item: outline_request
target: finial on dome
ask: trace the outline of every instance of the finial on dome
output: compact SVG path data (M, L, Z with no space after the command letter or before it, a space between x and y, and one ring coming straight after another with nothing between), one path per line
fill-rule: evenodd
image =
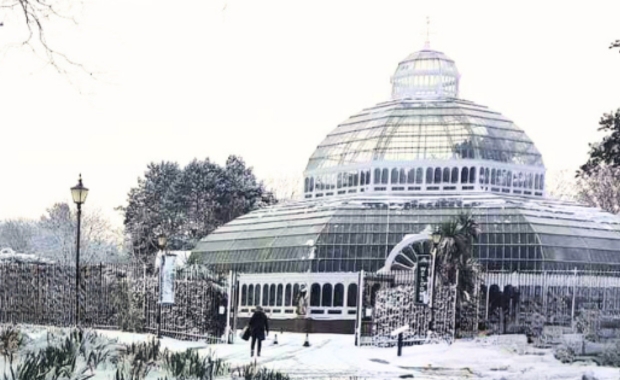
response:
M430 49L430 18L428 15L426 18L426 27L425 38L424 49Z

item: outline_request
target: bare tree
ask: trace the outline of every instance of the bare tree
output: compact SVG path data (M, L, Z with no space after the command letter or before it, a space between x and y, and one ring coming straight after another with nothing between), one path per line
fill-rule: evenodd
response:
M593 206L617 215L620 211L620 168L615 168L606 166L600 166L590 174L580 177L577 181L577 200L588 205Z
M0 247L4 248L8 247L19 253L31 253L33 248L32 244L32 240L36 230L35 222L24 219L11 219L5 221L0 224Z
M546 191L554 199L570 201L577 201L578 199L577 181L573 170L564 169L554 171L548 170L546 176Z

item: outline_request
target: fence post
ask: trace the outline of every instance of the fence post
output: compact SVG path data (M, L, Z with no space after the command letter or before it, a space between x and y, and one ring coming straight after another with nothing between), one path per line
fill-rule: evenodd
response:
M356 320L355 343L356 346L361 346L361 333L362 325L361 327L362 320L363 304L362 306L363 301L364 285L364 270L359 271L358 284L358 294L357 311Z
M231 312L232 298L234 295L234 290L235 292L233 281L233 272L234 271L230 270L228 275L227 298L226 322L225 332L224 337L227 343L232 344L234 338L234 334L231 334L231 329L230 320Z
M578 271L576 267L574 268L573 287L572 301L571 316L571 326L574 331L575 328L575 307L577 287L577 275Z

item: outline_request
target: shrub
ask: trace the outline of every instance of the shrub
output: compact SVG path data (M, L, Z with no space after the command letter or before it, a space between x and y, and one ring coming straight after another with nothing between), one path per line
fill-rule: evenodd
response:
M573 362L575 357L575 353L573 349L570 347L563 345L559 345L554 351L554 357L558 360L563 363L571 363Z
M228 371L228 366L220 359L214 358L212 353L201 359L197 351L189 349L183 352L172 352L165 351L163 357L163 368L174 378L180 380L210 380L215 377L224 375Z

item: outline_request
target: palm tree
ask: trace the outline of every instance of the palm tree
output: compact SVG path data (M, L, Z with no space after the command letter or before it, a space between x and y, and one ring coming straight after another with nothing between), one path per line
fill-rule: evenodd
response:
M438 273L442 275L443 279L451 284L457 283L457 306L459 309L465 304L469 302L476 289L476 285L478 274L481 269L473 257L473 243L479 238L481 231L480 226L474 219L470 213L461 213L453 220L444 223L440 226L439 231L442 237L437 248L437 255Z

